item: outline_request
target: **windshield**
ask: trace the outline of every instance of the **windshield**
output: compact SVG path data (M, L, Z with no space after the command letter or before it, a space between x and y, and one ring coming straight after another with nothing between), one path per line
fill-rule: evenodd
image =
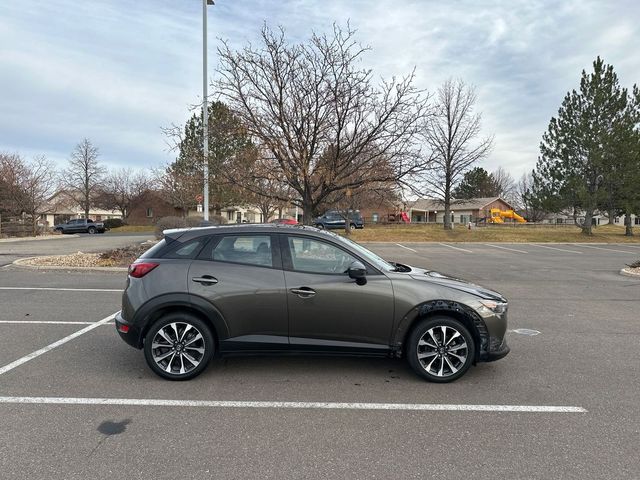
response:
M386 271L395 271L397 268L395 264L387 261L378 255L359 244L349 239L336 234L332 232L325 232L333 236L339 241L347 245L352 249L356 251L377 268Z

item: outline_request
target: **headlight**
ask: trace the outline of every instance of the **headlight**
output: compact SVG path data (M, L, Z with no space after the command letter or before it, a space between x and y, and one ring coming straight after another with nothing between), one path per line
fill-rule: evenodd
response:
M506 303L498 302L484 299L479 301L480 305L476 310L483 316L491 316L495 314L500 315L507 311L508 304Z

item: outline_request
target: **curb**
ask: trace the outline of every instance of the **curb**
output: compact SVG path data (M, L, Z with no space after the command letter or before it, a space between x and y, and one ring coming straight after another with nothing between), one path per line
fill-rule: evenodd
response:
M638 278L640 278L640 273L638 273L632 272L625 268L624 268L620 270L620 274L626 276Z
M21 237L0 239L0 243L8 243L24 241L30 241L53 240L58 240L72 238L79 238L79 234L63 234L59 235L49 235L34 237Z
M21 269L40 270L61 270L88 271L111 272L127 272L129 268L123 267L82 267L60 266L38 266L25 264L24 262L40 257L28 257L15 260L11 265Z

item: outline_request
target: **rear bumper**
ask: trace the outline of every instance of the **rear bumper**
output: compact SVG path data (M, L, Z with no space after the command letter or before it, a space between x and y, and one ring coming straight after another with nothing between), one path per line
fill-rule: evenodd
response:
M138 328L133 324L126 321L122 316L122 312L118 312L115 316L115 324L116 330L119 335L125 342L131 346L139 349L142 348L140 340L140 332ZM126 332L123 330L127 330Z

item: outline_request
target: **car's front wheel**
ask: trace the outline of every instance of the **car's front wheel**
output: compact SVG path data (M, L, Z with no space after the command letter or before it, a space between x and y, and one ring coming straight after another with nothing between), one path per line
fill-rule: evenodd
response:
M319 230L324 230L325 228L324 224L319 223L321 224L316 224L316 228L321 229Z
M463 376L473 363L475 352L475 346L473 338L468 330L460 321L450 317L442 316L437 316L422 320L414 328L408 338L407 357L412 368L417 374L430 381L440 383L451 382Z
M145 358L150 368L161 377L171 380L185 380L193 378L201 373L207 366L214 353L215 345L214 339L210 329L206 323L197 317L186 313L171 313L162 317L154 323L146 335L144 341L144 348Z
M95 234L96 232L96 228L94 227L89 227L88 230L87 230L89 234Z

